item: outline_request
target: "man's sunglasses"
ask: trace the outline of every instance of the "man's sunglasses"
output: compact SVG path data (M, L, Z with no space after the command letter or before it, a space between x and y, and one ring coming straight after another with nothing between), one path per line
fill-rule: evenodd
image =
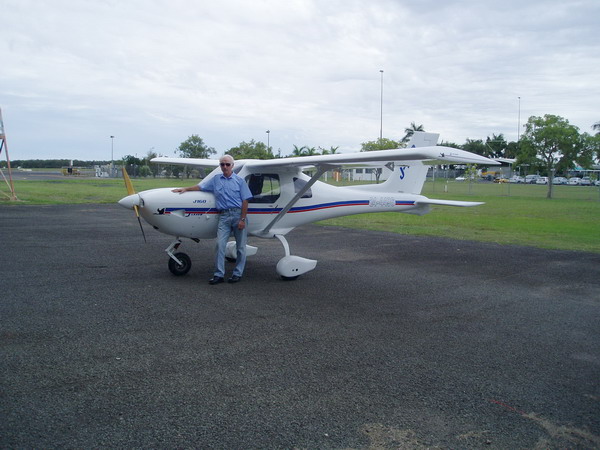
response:
M231 163L220 163L221 168L222 167L227 166L227 167L231 166Z

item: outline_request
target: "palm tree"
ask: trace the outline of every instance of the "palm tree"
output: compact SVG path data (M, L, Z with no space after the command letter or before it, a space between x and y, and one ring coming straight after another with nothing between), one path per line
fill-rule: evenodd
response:
M415 122L411 122L411 123L410 127L406 128L405 129L405 135L401 142L407 143L413 135L415 131L419 131L421 132L425 131L423 125L416 125Z
M296 145L294 145L294 148L292 152L292 156L304 156L305 154L305 152L306 146L299 147Z

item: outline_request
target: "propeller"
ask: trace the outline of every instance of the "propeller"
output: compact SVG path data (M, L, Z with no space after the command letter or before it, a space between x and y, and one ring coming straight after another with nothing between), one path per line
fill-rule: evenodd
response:
M135 190L124 166L122 169L123 173L123 176L127 190L129 196L122 199L119 203L125 206L132 206L135 212L145 243L147 243L144 230L141 221L139 211L139 195L137 201L137 202L132 200L131 197L136 194Z

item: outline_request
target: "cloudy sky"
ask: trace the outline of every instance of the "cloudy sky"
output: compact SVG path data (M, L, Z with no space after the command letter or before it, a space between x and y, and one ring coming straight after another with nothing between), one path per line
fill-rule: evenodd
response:
M412 121L440 134L441 139L458 143L502 133L509 140L516 140L518 128L532 115L557 114L587 132L600 118L600 0L360 0L0 0L0 102L11 159L61 158L94 159L118 159L128 154L144 157L150 150L169 157L187 137L195 133L220 154L243 141L267 141L267 129L273 150L287 156L295 146L338 147L341 152L358 151L362 142L378 139L380 131L381 87L383 69L383 137L399 140Z

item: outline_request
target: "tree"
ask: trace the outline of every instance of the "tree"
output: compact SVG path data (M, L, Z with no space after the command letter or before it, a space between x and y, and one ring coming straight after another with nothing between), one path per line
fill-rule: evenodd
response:
M383 138L380 140L364 142L361 145L361 152L382 150L393 149L404 147L404 145L397 141L392 140L387 138Z
M306 156L305 149L307 149L307 147L306 146L298 147L297 145L293 145L294 148L291 156L297 157L298 156Z
M502 134L497 135L493 134L491 139L488 135L485 142L487 149L487 156L491 158L497 158L506 157L507 142Z
M255 142L253 139L249 142L242 142L236 147L231 148L227 153L235 159L270 159L274 158L271 150L266 148L268 147L262 142Z
M361 152L375 151L382 150L395 149L400 148L405 146L405 144L386 138L383 138L376 141L371 141L365 142L361 144ZM383 168L379 167L375 169L376 182L379 183L380 177L382 173L382 169Z
M408 142L413 135L415 131L417 131L424 132L425 130L423 125L422 124L417 126L415 122L411 122L411 123L410 127L405 128L405 135L401 142L406 143Z
M142 160L134 156L130 155L127 155L122 158L122 160L128 174L135 177L139 175L139 169L143 164Z
M188 158L195 158L208 159L211 155L216 154L216 150L214 148L206 146L201 138L197 135L192 135L185 141L181 143L177 150L179 151L181 157Z
M146 156L144 159L144 163L148 166L152 176L155 177L158 175L159 165L157 164L151 164L150 161L154 158L158 156L156 152L155 151L154 153L153 148L148 151Z
M593 136L587 133L583 133L581 136L582 140L582 149L577 159L578 164L583 167L589 167L594 164L594 162L600 160L600 132Z
M216 150L214 148L206 146L201 138L197 135L192 135L185 141L181 143L177 150L179 151L180 155L185 158L191 158L208 159L212 154L216 154ZM187 165L185 168L185 173L187 178L191 177L190 176L191 170Z
M600 121L598 122L597 122L592 125L592 129L596 131L597 131L596 136L599 136L600 134Z
M546 114L544 117L531 116L525 126L525 132L522 137L521 142L522 149L532 155L534 154L543 164L548 174L548 189L547 198L552 198L552 183L554 171L559 164L563 167L571 167L574 161L578 158L580 150L582 149L582 139L576 126L569 124L569 121L559 116Z
M463 143L462 149L479 155L486 156L488 152L487 148L482 139L474 140L467 138L467 139L464 145Z
M322 155L325 155L336 154L339 147L340 146L336 147L331 146L329 150L319 147L319 151L320 150Z
M460 149L463 148L459 145L453 142L446 141L442 141L439 145L454 148Z
M514 141L508 142L505 150L504 157L509 158L517 158L517 157L519 153L519 143Z

